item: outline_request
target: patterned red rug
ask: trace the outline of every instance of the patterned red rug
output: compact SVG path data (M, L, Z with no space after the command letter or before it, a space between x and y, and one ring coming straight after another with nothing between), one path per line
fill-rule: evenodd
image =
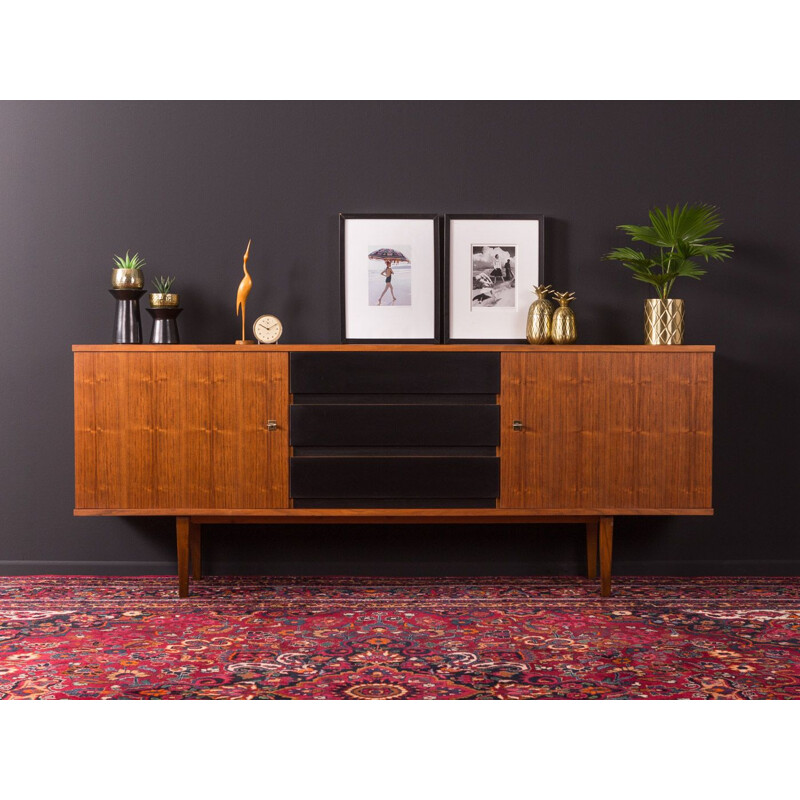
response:
M381 578L209 578L193 584L193 597L179 601L173 578L65 577L0 577L0 698L230 698L457 699L568 698L800 698L800 578L616 578L614 598L599 599L595 582L574 578L385 579Z

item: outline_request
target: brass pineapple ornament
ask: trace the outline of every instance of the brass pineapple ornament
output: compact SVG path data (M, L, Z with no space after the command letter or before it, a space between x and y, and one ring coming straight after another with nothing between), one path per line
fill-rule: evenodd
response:
M527 321L526 334L528 343L534 345L545 344L549 342L551 337L551 324L554 308L552 303L547 298L547 294L552 293L551 285L534 286L533 290L537 295L537 299L533 301L529 309Z
M575 292L554 292L553 297L559 302L559 306L553 314L551 328L552 344L571 344L575 342L577 338L577 333L574 313L568 304L575 299Z

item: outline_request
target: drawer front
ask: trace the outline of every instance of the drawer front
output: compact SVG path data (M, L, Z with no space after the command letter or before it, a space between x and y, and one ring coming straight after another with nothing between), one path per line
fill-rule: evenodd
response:
M407 507L495 507L499 493L499 463L495 453L500 441L500 410L495 401L500 388L500 358L498 353L364 352L301 352L290 354L290 382L292 398L290 437L293 454L290 467L290 491L295 507L316 508L358 507L388 508Z
M297 447L345 447L350 446L401 447L455 447L498 446L500 434L500 408L495 405L296 405L291 408L291 445Z
M499 459L492 457L455 457L437 458L415 457L329 457L325 458L291 458L291 490L293 498L342 499L377 499L484 498L493 500L499 495Z
M297 394L498 394L500 390L500 353L365 352L353 353L328 352L324 353L297 352L291 354L290 367L291 392Z

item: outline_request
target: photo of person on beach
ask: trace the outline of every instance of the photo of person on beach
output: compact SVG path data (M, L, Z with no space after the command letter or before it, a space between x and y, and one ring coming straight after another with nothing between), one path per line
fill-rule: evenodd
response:
M407 246L371 248L368 257L368 294L370 306L411 306L411 249Z
M509 309L517 307L516 284L516 245L472 245L472 289L471 302L472 308L504 308Z

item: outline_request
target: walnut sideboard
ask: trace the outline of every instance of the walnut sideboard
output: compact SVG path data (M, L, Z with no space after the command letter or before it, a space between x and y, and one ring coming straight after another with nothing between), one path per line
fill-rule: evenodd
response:
M190 565L193 578L201 577L201 525L215 523L495 523L580 522L586 525L588 576L596 578L599 549L601 595L610 594L613 517L617 515L712 515L711 494L713 346L329 345L260 346L210 345L74 345L75 448L75 515L164 515L176 517L179 596L188 596Z

